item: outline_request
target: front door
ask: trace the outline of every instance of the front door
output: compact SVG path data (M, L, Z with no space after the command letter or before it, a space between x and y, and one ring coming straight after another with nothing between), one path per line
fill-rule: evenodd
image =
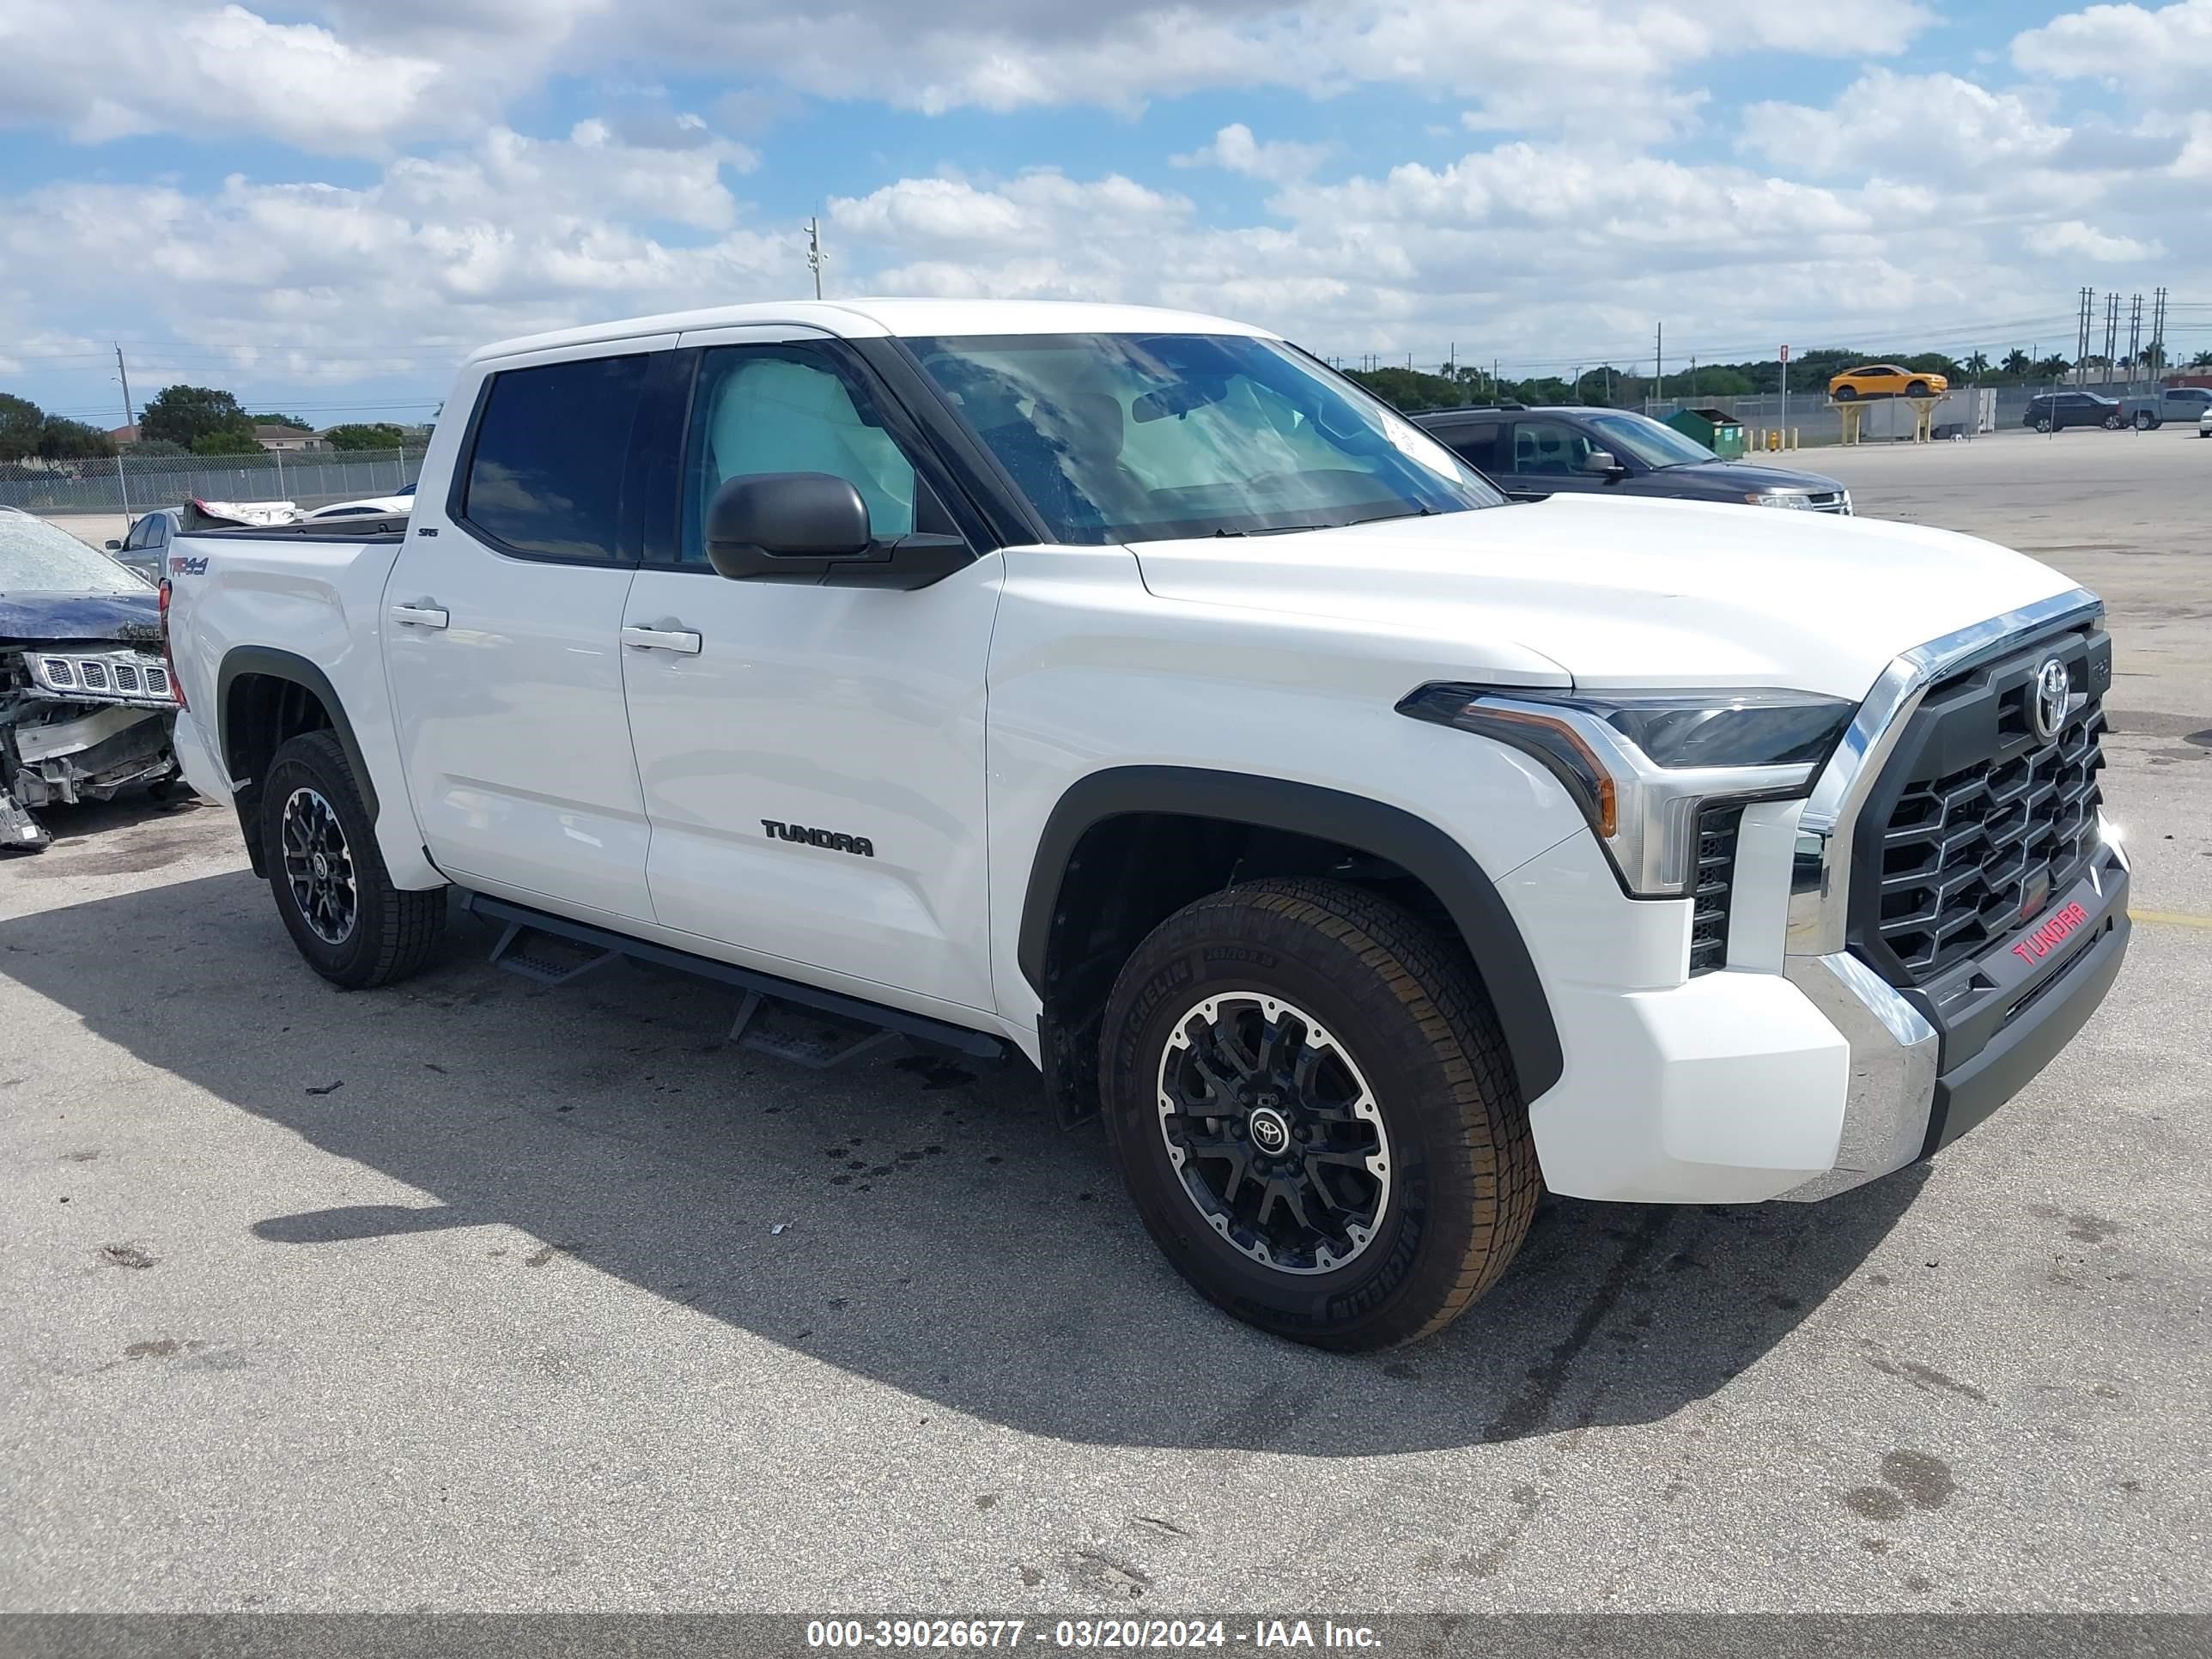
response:
M941 505L945 489L901 416L848 349L806 330L750 327L684 337L699 349L668 547L649 552L629 594L623 663L631 732L651 830L648 881L657 920L722 947L720 954L866 994L880 985L961 1008L990 1009L984 774L986 665L1000 584L1000 560L987 556L926 589L902 592L724 580L706 562L701 527L706 507L723 481L746 473L814 471L847 478L864 497L876 536L955 529Z
M1584 460L1600 447L1580 430L1561 421L1536 417L1521 417L1513 422L1510 459L1506 479L1509 493L1523 498L1562 492L1591 492L1607 487L1607 477L1584 471Z
M647 832L625 711L619 634L636 562L636 533L623 510L632 425L654 364L666 366L673 336L496 361L488 365L474 415L454 465L458 485L448 500L419 495L383 598L386 664L409 789L431 859L454 880L570 912L650 921L645 873Z

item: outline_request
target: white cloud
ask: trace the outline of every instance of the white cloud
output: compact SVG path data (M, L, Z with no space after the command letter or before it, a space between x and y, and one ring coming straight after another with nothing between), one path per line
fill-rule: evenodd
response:
M466 113L474 102L451 87L441 65L424 55L347 41L321 26L273 23L239 5L190 12L137 4L78 7L49 0L12 0L0 13L0 124L48 123L87 143L149 132L252 133L324 153L374 151L396 132L434 128Z
M1428 0L1211 0L1205 4L1127 0L1051 0L1020 6L972 0L917 8L902 0L848 0L832 10L796 10L778 0L303 0L314 21L279 21L242 3L179 11L156 0L10 0L0 11L0 122L54 124L85 142L155 131L262 134L309 150L355 154L479 129L550 72L603 75L628 66L696 76L702 67L756 83L738 92L753 107L775 107L774 89L932 112L1090 104L1133 111L1152 98L1236 87L1273 87L1325 97L1363 86L1400 85L1464 101L1480 127L1556 127L1600 118L1613 133L1654 134L1693 122L1703 94L1674 82L1695 64L1755 49L1865 57L1899 52L1931 20L1915 0L1856 0L1848 23L1761 0L1501 0L1438 4Z
M1865 74L1823 109L1771 101L1755 104L1743 112L1741 144L1774 164L1822 175L1876 173L1893 177L1953 177L2050 164L2066 145L2068 131L2043 119L2027 97L2017 92L1996 93L1949 74L1904 75L1880 67Z
M2055 225L2033 228L2024 234L2023 240L2039 251L2074 253L2100 263L2129 264L2165 257L2166 248L2161 241L2107 234L2079 220L2070 220Z
M0 270L70 271L69 289L46 296L49 307L82 307L216 353L237 373L340 382L401 372L436 386L448 365L473 345L513 333L793 287L797 234L750 230L718 170L748 164L750 154L720 138L675 150L625 145L604 122L585 121L562 140L536 140L496 127L472 150L393 161L373 184L352 189L317 183L262 184L235 175L206 195L159 185L58 184L0 203ZM129 228L132 258L113 259L118 226ZM665 222L689 234L656 234L640 226Z
M2021 71L2057 81L2087 79L2102 81L2140 96L2160 100L2179 94L2202 101L2212 90L2212 0L2180 0L2154 9L2136 4L2096 4L2016 36L2010 49L2013 63Z
M1330 154L1333 145L1278 140L1258 142L1249 127L1238 122L1219 129L1211 142L1191 152L1170 157L1171 165L1180 167L1215 167L1231 173L1277 183L1286 183L1305 178Z

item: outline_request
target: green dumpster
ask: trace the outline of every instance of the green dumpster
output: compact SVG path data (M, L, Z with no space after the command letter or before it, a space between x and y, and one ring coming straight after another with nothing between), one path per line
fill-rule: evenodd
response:
M1744 427L1723 410L1709 408L1685 408L1667 417L1665 424L1705 445L1723 459L1741 459L1745 452Z

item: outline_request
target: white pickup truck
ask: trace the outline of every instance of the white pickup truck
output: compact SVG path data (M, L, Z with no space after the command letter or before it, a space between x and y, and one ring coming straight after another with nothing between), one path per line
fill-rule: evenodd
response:
M187 534L168 560L179 755L198 789L235 802L252 859L307 963L340 987L382 985L422 963L459 891L531 972L611 951L696 969L778 1006L1033 1062L1066 1121L1103 1113L1112 1153L1149 1231L1194 1287L1235 1315L1302 1341L1367 1349L1434 1331L1482 1293L1516 1252L1540 1188L1597 1200L1722 1203L1826 1197L1931 1154L2018 1092L2081 1026L2113 983L2128 939L2126 860L2100 808L2100 732L2112 660L2096 598L2043 566L1986 542L1872 520L1565 495L1519 506L1362 389L1267 331L1202 316L1109 306L883 301L731 307L495 344L462 368L407 520Z

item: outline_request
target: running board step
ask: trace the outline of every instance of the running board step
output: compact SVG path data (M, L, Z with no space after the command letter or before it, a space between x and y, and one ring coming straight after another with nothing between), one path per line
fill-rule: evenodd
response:
M620 952L554 934L520 921L511 921L491 952L490 963L506 970L548 987L565 984L619 957Z
M506 925L491 957L495 964L547 986L566 983L620 957L653 963L738 988L745 994L730 1038L753 1050L817 1069L847 1061L900 1035L980 1060L1006 1060L1013 1049L997 1036L641 940L471 891L463 892L462 911Z
M811 1069L825 1070L894 1042L900 1034L878 1025L834 1013L792 1006L748 989L732 1029L730 1038L747 1048Z

